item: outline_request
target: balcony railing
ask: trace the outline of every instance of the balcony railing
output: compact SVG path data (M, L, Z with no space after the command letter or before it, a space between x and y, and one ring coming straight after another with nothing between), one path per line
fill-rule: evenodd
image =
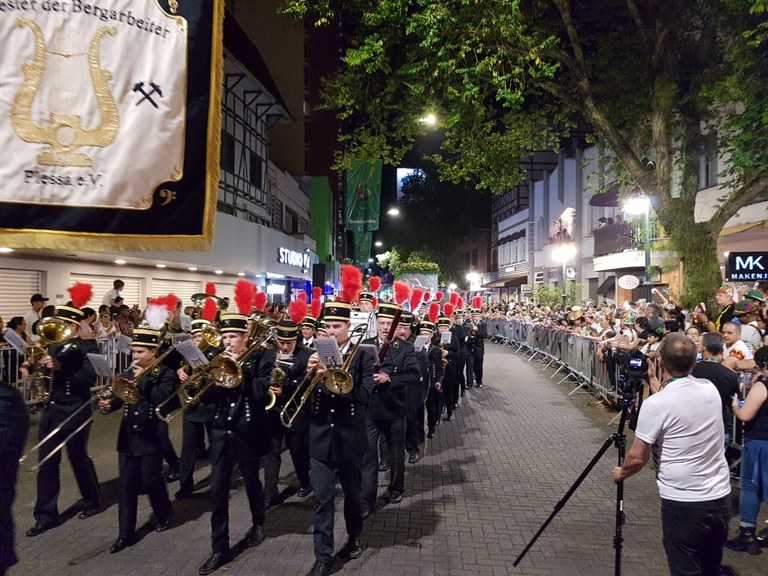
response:
M645 237L644 225L632 225L626 221L609 225L593 230L594 240L594 256L601 256L629 250L643 250ZM651 242L665 238L657 221L651 220L650 227Z

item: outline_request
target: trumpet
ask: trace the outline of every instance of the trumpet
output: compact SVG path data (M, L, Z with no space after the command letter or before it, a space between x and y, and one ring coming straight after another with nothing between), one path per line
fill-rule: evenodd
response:
M280 420L284 427L290 428L321 380L329 393L341 395L346 395L352 392L354 388L354 382L349 372L351 364L363 340L363 336L367 331L368 327L367 323L356 326L350 335L349 340L353 339L356 332L360 332L360 337L352 350L347 356L342 366L328 370L325 374L312 375L309 370L300 382L280 412Z

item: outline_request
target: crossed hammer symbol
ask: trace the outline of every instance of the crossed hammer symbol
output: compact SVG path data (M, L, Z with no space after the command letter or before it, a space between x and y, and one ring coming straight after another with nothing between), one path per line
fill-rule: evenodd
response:
M163 97L162 91L160 87L153 82L149 82L150 87L151 85L152 90L148 92L144 89L144 84L142 80L134 85L132 91L135 92L140 92L143 96L136 104L137 106L146 100L157 109L158 107L157 103L150 97L156 93L161 97Z

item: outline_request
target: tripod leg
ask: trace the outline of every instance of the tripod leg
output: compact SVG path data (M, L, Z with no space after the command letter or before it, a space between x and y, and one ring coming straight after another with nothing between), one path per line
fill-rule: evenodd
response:
M609 449L616 439L615 434L607 438L603 445L580 475L572 485L560 501L558 501L552 512L516 559L512 565L516 567L520 562L557 514L565 505L569 499L578 488L581 483L587 476L607 450Z

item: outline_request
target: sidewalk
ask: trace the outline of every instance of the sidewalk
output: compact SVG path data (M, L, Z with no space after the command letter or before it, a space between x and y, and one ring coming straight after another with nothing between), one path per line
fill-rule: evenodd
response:
M443 422L418 464L406 464L406 492L401 504L384 506L366 522L362 539L366 549L361 559L335 565L335 575L480 576L525 575L588 576L614 574L613 550L615 487L609 476L618 454L612 446L516 569L511 564L605 441L617 429L611 414L582 392L570 396L568 382L558 386L537 361L527 362L507 349L490 344L486 347L484 388L469 390L452 422ZM159 535L148 524L140 533L141 541L115 556L108 553L117 531L117 473L116 434L120 415L97 416L90 445L109 508L100 515L83 521L76 518L77 491L69 464L62 465L61 526L33 539L23 535L32 522L36 479L29 462L22 466L15 509L17 545L21 563L8 572L12 576L194 575L210 551L210 514L204 487L195 499L176 502L173 529ZM230 537L238 555L215 575L304 575L312 566L312 497L300 499L293 495L267 513L266 541L255 550L236 546L251 525L243 485L236 481L230 499ZM661 543L658 494L650 468L626 482L623 575L661 576L668 573ZM764 558L725 551L725 563L735 568L741 576L764 574ZM339 487L335 535L338 549L346 540ZM287 452L283 459L284 487L297 485ZM139 524L149 519L149 502L140 498ZM174 421L171 432L175 445L180 449L180 422ZM199 484L209 476L205 465L196 473ZM380 475L383 489L387 474ZM178 485L169 485L171 496Z

